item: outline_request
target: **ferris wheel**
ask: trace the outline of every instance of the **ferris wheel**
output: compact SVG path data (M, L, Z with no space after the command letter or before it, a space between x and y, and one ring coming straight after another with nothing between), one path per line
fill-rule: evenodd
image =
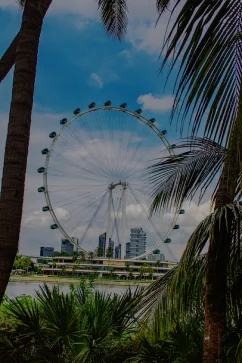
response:
M38 173L43 173L43 185L37 191L44 194L46 203L42 210L50 213L53 220L50 228L59 230L66 239L85 253L96 248L100 234L105 236L107 246L113 240L114 247L119 245L121 250L120 258L125 258L126 252L126 245L129 241L131 229L139 227L146 233L146 250L132 258L136 259L143 258L157 249L163 246L168 249L170 255L177 260L168 244L172 241L169 237L172 231L178 229L177 218L184 210L173 213L150 217L149 211L149 194L150 186L144 176L147 169L159 158L174 154L175 145L170 145L166 137L166 130L161 130L155 118L147 119L142 115L142 110L131 111L127 109L127 104L123 103L118 107L113 107L108 100L102 107L96 107L95 103L91 103L85 111L78 109L74 110L74 117L69 120L65 118L60 120L61 129L57 132L53 130L48 136L53 140L49 148L44 148L41 152L46 157L44 166L39 168Z

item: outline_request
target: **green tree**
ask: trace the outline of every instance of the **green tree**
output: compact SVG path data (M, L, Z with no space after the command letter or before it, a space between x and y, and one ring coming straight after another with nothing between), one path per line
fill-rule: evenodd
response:
M145 275L146 271L146 267L143 265L139 267L139 273L142 279Z
M6 58L9 62L2 72L6 74L15 63L13 79L12 98L10 109L8 129L4 159L1 189L0 214L0 303L4 295L17 251L18 247L19 238L22 215L24 194L25 178L27 163L29 139L31 123L31 118L33 103L39 43L44 17L53 0L20 0L19 2L23 8L22 25L16 40L12 44L11 49L15 46L15 55L8 58L5 52L4 59L6 66ZM121 40L126 30L127 20L127 9L126 2L122 0L118 0L115 4L109 0L98 0L98 7L101 13L102 22L107 34L116 37Z
M216 0L212 2L207 0L199 1L187 0L184 5L178 0L170 11L173 15L176 7L181 4L181 9L167 35L165 42L165 53L162 68L170 61L172 70L179 61L177 83L172 117L178 112L183 130L186 118L190 123L193 137L201 129L203 133L203 139L198 142L196 138L190 139L190 164L186 154L170 157L166 162L166 174L162 175L164 163L161 168L156 164L157 177L159 172L160 181L154 184L154 202L152 208L154 212L163 209L167 211L174 207L179 209L184 201L193 197L195 192L200 189L204 193L216 175L220 174L219 180L213 195L214 212L203 221L193 235L182 259L183 268L197 253L201 253L203 245L209 242L206 271L205 317L204 352L204 363L224 362L224 336L226 324L226 310L227 272L230 254L230 249L235 247L232 236L236 233L241 234L239 221L241 212L237 202L241 195L241 188L240 184L242 168L241 158L242 150L242 122L241 105L242 100L241 85L242 75L241 44L240 40L241 34L241 4L240 0ZM220 165L214 152L207 160L196 154L196 175L193 169L187 170L192 164L191 156L193 151L197 149L197 142L200 146L209 144L205 138L210 138L210 150L214 145L227 147L224 161ZM173 6L171 0L159 1L160 12L165 11L168 5Z
M94 254L91 250L88 254L88 260L90 263L93 262L94 256Z
M80 261L85 262L86 261L86 257L84 252L80 252Z
M97 257L103 257L103 249L100 247L99 246L96 250L96 253Z
M106 251L106 257L109 258L113 258L113 249L110 247L108 247Z
M161 266L162 262L159 260L157 260L155 264L155 267L157 268L156 272L158 276L159 270L158 268Z
M141 290L137 290L133 293L129 290L120 295L103 293L86 289L86 284L76 288L72 285L69 293L63 294L56 285L51 291L46 285L37 292L37 299L17 299L5 304L5 316L12 320L14 331L7 331L7 323L5 331L1 323L0 340L0 350L1 358L7 363L22 363L39 361L41 356L41 361L72 362L110 362L109 355L115 355L116 345L126 337L131 340L131 334L137 330L134 317L138 310L139 303L142 297ZM120 359L118 354L115 359Z
M78 259L78 252L76 251L74 251L72 255L73 259L74 264Z

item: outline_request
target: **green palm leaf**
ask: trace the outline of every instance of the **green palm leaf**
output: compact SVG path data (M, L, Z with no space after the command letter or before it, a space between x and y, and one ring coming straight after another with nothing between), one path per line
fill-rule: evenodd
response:
M181 129L183 129L185 118L189 118L193 134L197 133L201 126L206 112L208 112L205 123L204 135L221 143L227 141L233 127L239 108L242 73L242 45L241 40L242 18L241 0L187 0L175 21L166 39L164 47L167 49L161 70L166 63L171 61L171 71L178 62L179 70L177 78L174 107L172 117L177 111L181 122ZM180 4L181 0L177 0L173 8L172 14Z
M146 305L146 318L153 314L159 304L164 314L166 326L172 323L174 319L197 313L203 308L203 302L205 291L205 280L207 261L207 254L202 254L204 248L209 240L213 244L214 228L218 221L226 221L228 213L232 210L233 223L230 231L228 231L231 237L231 243L229 259L228 278L227 284L228 288L228 300L229 304L228 315L228 320L235 322L242 318L239 307L241 303L242 294L238 284L242 278L242 269L241 242L242 228L241 207L237 202L233 204L218 208L200 223L189 239L181 260L178 266L171 270L163 277L150 286L147 291L147 295L143 302L144 306Z
M75 298L73 294L64 294L59 291L59 287L55 286L51 291L46 284L42 287L40 287L40 292L37 292L37 298L41 304L42 310L42 315L46 322L46 331L48 331L49 338L52 339L52 346L63 344L67 347L68 346L75 341L79 331L79 324L78 317L75 305Z
M127 29L127 14L128 10L126 0L97 0L98 4L98 8L100 9L102 20L103 25L108 35L113 37L117 37L121 41L124 36Z
M178 144L177 148L186 149L183 153L173 156L169 156L162 159L159 162L148 168L148 181L152 187L151 197L153 201L151 207L151 212L159 212L161 208L165 210L179 209L184 201L192 199L197 191L200 190L200 201L205 192L220 170L223 165L226 155L226 150L222 147L208 139L196 138L190 138Z

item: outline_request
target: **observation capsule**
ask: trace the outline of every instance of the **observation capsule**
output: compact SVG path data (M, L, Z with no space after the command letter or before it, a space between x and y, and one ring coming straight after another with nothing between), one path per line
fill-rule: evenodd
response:
M39 167L41 168L38 168L37 172L38 170L38 173L44 173L45 172L45 168L43 167Z
M63 125L67 123L67 118L64 118L60 120L60 124Z
M56 132L51 132L49 135L50 138L55 138L56 136Z
M179 229L181 227L178 225L176 225L172 228L175 230Z
M81 112L80 108L78 108L74 110L73 113L75 115L81 114L79 113Z
M49 206L46 206L42 208L43 213L44 212L49 211Z
M148 121L153 124L154 122L155 124L156 119L154 118L152 118Z
M54 230L57 229L58 229L58 225L56 224L52 224L50 227L50 229Z
M162 135L166 135L167 134L167 130L164 130L159 133Z
M153 254L160 254L160 250L157 249L153 251Z
M49 150L50 149L46 148L42 150L41 153L43 155L44 155L48 154Z
M43 187L39 187L38 190L39 193L44 192L45 192L45 187L41 186Z
M142 113L142 109L139 109L135 111L135 113L140 114Z
M179 212L179 214L185 214L185 210L183 209L182 208Z
M111 105L111 101L109 100L105 102L104 105L106 107L112 106Z
M170 147L170 149L175 149L176 148L176 144L172 144Z
M171 239L169 238L168 238L164 240L164 243L171 243Z
M127 107L127 103L122 103L120 106L120 108L126 108Z
M96 104L93 102L89 104L88 107L89 109L94 108L95 108Z

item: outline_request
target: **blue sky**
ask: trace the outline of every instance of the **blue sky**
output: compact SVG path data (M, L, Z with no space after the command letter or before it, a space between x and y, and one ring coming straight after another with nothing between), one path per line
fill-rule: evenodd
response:
M97 105L102 105L104 101L111 99L114 106L127 101L129 109L134 110L139 107L143 108L143 113L147 118L154 117L158 120L160 129L168 129L168 139L172 144L179 136L175 123L170 127L169 119L172 102L172 94L175 74L170 79L164 91L164 84L166 73L161 77L158 72L161 61L159 55L166 27L167 15L162 19L156 29L154 26L157 15L155 9L155 0L132 0L128 2L130 20L126 39L121 43L107 37L100 23L95 1L91 0L54 0L44 23L40 44L30 148L30 152L26 184L26 192L20 244L20 252L37 254L40 246L53 245L56 249L60 249L60 234L49 230L49 219L41 214L40 210L44 202L36 192L37 187L41 185L41 178L36 173L36 169L44 163L39 151L49 143L48 132L58 129L58 120L63 117L70 117L72 110L78 107L85 109L90 102L95 101ZM1 35L0 40L0 55L4 52L19 29L21 18L21 12L14 4L14 0L4 0L0 8ZM206 216L210 204L206 200L199 209L192 203L183 219L179 232L174 233L173 239L174 243L172 247L178 259L179 258L189 234L201 219ZM1 144L0 155L4 150L4 140L7 124L7 117L11 96L12 71L0 85L0 118Z

